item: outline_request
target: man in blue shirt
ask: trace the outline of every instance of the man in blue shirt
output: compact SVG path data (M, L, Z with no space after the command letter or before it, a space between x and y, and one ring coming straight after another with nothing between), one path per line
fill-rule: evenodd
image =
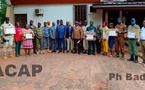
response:
M47 49L47 52L49 52L50 44L49 40L50 34L48 26L47 28L47 24L48 23L44 22L43 33L44 31L43 36L43 48L42 46L43 50ZM44 52L43 51L43 53L44 53Z
M60 25L56 27L58 28L56 29L58 41L59 49L59 53L61 53L62 51L62 46L63 44L63 53L65 53L65 37L66 31L66 27L67 26L63 25L63 20L60 20Z
M53 22L51 27L50 28L50 37L52 41L51 43L52 45L52 52L56 52L56 27L55 22Z

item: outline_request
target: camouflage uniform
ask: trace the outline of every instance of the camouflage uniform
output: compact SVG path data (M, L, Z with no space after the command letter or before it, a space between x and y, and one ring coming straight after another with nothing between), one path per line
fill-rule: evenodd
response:
M43 29L41 28L35 28L36 41L36 50L37 52L42 50L43 40Z

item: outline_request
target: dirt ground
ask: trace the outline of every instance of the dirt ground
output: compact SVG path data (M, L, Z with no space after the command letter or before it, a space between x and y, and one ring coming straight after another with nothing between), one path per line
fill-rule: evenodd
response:
M4 60L0 58L0 67L4 74L4 77L0 76L0 90L102 90L145 90L145 80L126 80L126 75L127 73L131 73L133 75L141 75L145 73L145 67L139 64L135 64L134 62L130 62L126 60L121 60L118 58L111 58L106 56L98 55L92 56L94 55L87 55L83 54L77 55L79 54L64 53L66 54L60 53L48 53L41 55L32 54L31 56L26 56L25 57L23 53L21 57L9 58L8 60ZM19 73L20 69L21 66L25 64L30 72L31 77L28 77L24 75L22 77L18 77L18 75L17 75L13 77L6 76L5 71L5 66L12 64L16 66L16 69L11 68L9 73L15 72ZM37 65L35 64L43 66L42 67L42 71L41 73L37 73L36 77L32 77L32 65ZM109 76L112 73L121 75L122 79L120 80L116 80L116 76L113 80L109 80ZM130 54L126 53L125 57L128 58ZM3 57L2 56L2 51L0 51L0 57Z

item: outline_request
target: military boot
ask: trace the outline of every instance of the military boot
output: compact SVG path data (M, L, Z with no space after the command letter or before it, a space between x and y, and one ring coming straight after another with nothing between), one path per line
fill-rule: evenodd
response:
M134 63L138 63L138 56L135 56L135 58Z
M134 61L134 55L131 55L129 59L126 60L130 61Z

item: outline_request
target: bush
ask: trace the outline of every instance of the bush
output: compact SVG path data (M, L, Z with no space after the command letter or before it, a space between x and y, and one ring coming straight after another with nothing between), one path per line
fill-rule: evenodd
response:
M5 16L6 16L6 11L7 5L6 0L0 0L0 25L3 24Z

